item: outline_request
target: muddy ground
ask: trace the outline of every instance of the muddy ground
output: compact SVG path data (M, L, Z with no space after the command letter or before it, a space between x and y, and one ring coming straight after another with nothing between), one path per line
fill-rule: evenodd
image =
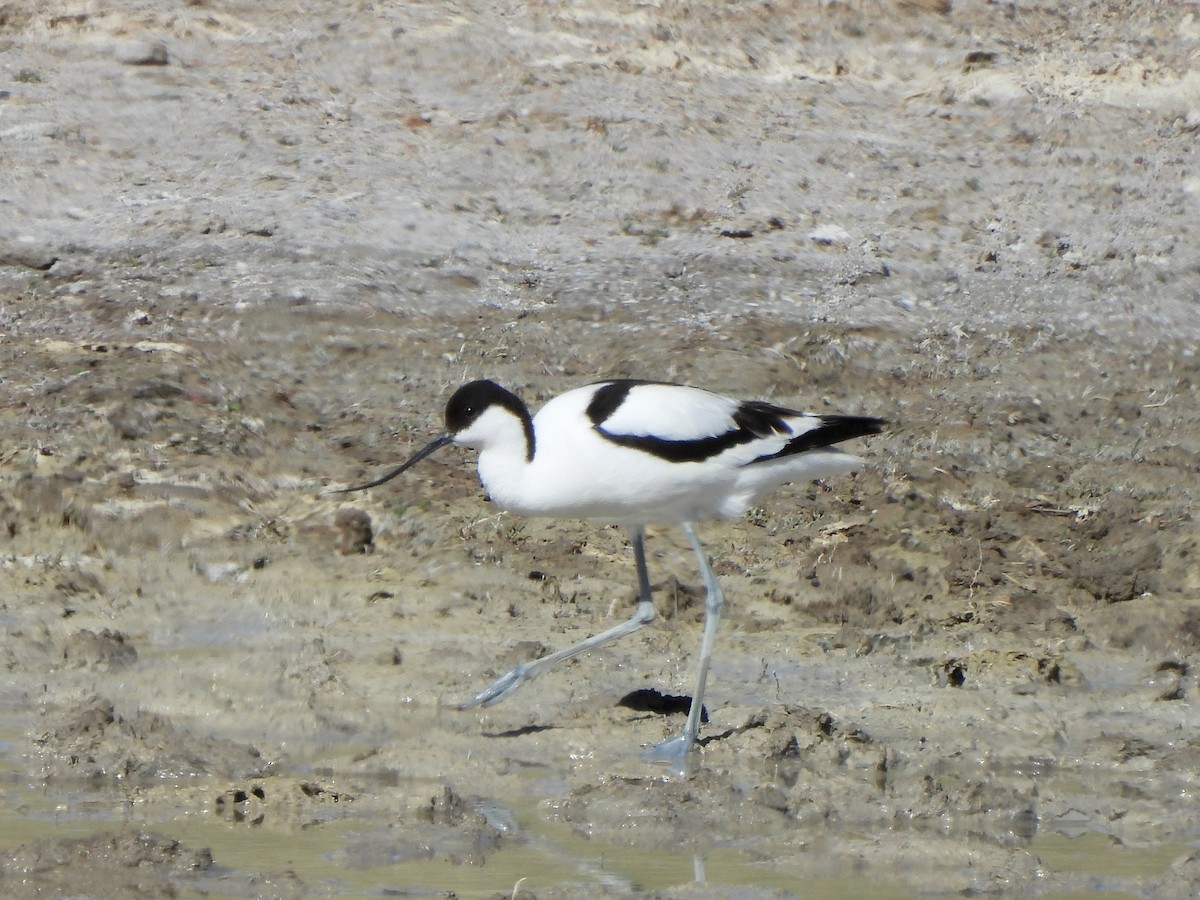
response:
M7 896L630 896L903 896L965 893L1192 897L1200 886L1198 414L1200 11L1195 4L938 2L640 3L31 2L0 2L0 775L0 892ZM576 661L483 712L454 708L512 665L600 630L629 614L636 583L625 534L600 523L519 519L488 507L466 451L448 450L381 489L340 498L324 491L376 475L439 431L441 404L463 380L491 376L533 403L603 375L671 379L808 408L886 416L892 430L860 444L871 467L849 478L783 490L742 521L701 527L729 600L710 681L709 720L685 773L646 762L640 749L677 732L683 719L621 705L631 691L690 692L702 618L700 583L681 533L652 528L648 548L661 619L621 644Z

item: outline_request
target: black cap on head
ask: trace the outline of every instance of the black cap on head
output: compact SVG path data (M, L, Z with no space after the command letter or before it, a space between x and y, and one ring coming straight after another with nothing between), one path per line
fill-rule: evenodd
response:
M511 392L489 380L476 380L462 386L450 397L445 410L445 423L449 433L457 433L471 426L488 407L496 405L509 410L520 418L527 416L528 412L523 402Z
M527 458L532 460L534 452L534 436L532 420L527 407L516 395L490 380L476 380L462 386L452 396L446 405L445 420L447 431L451 434L457 434L469 428L489 407L498 406L510 412L521 421L527 441Z

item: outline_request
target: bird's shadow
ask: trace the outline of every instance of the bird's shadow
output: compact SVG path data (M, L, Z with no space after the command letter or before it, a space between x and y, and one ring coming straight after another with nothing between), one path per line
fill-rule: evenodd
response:
M688 714L693 699L689 696L665 694L655 689L643 688L631 692L622 697L615 705L636 711L647 712L662 715ZM702 707L700 720L702 724L707 724L709 719L706 707Z
M664 716L686 714L690 711L692 696L665 694L655 689L644 688L632 691L623 696L615 705L635 711ZM545 724L531 724L500 731L484 732L483 737L498 739L522 737L556 729L561 726ZM722 734L697 738L697 744L702 746L713 741L718 741L732 736L739 729L732 729ZM709 720L706 706L701 708L701 724L707 724Z
M483 736L489 738L515 738L551 730L559 727L554 725L546 725L532 724L496 732L484 732Z

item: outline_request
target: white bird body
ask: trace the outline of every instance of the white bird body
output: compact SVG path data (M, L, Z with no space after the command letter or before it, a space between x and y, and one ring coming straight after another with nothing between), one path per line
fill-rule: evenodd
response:
M782 484L830 477L858 469L864 461L830 446L777 457L790 441L822 427L821 417L771 407L787 431L771 431L725 447L715 442L742 429L736 418L744 404L704 390L673 384L604 382L566 392L552 399L531 419L534 445L531 460L523 422L507 408L492 406L465 430L455 434L454 442L479 449L478 475L492 502L502 509L528 516L560 516L602 520L624 525L691 522L741 516L763 496ZM649 438L669 445L666 451L708 440L711 446L694 450L693 456L712 451L701 459L678 460L617 442L621 439ZM607 417L587 413L599 394L605 389L628 388L618 407Z
M567 392L552 399L533 417L519 397L490 381L474 381L458 389L446 405L446 432L393 472L353 490L376 486L398 475L448 442L479 449L478 474L493 504L521 515L600 519L628 526L639 578L638 608L629 619L570 647L515 667L461 707L497 703L526 681L564 661L642 628L656 617L644 552L644 527L651 523L677 523L684 529L695 554L706 588L706 623L700 651L699 673L684 733L655 747L656 755L678 759L696 743L709 662L724 598L692 523L700 520L740 516L767 493L782 484L834 476L857 469L864 461L833 446L840 441L881 432L883 421L871 417L809 414L759 401L738 401L697 388L624 379L601 382Z

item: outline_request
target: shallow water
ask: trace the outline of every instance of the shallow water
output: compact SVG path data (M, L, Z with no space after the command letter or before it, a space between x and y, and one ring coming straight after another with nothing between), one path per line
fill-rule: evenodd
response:
M481 898L522 891L609 889L620 894L655 891L686 884L768 889L810 898L929 896L929 890L914 887L908 866L954 865L954 860L896 863L840 851L874 842L869 828L831 825L801 835L784 854L765 859L760 851L739 848L734 828L727 846L714 834L707 849L647 847L632 839L616 843L560 820L550 797L562 790L566 774L531 767L520 780L525 789L502 805L495 799L476 799L472 804L505 839L477 858L462 844L415 843L401 837L407 823L374 810L361 817L340 809L303 823L276 814L269 804L232 817L208 800L224 786L217 778L148 786L27 781L20 716L8 715L0 728L0 772L5 798L0 814L0 851L51 838L80 838L128 827L168 834L192 848L209 847L219 867L175 882L185 896L191 889L209 896L245 896L247 873L289 873L318 895L340 897L374 896L390 892ZM1127 846L1091 829L1082 815L1033 826L1031 839L998 830L977 833L947 820L937 835L918 828L909 834L914 841L950 842L987 852L1001 841L1037 859L1045 884L1037 897L1144 896L1144 885L1166 873L1171 863L1200 844L1200 838ZM379 786L398 788L401 795L436 795L443 783L380 775ZM1042 771L1033 774L1049 791L1068 783L1087 791L1085 773ZM163 805L144 789L163 788L189 800ZM323 786L337 790L340 779L326 771ZM274 791L272 779L261 783Z
M152 819L139 817L134 806L84 791L36 791L9 783L0 824L0 850L8 850L37 839L85 837L131 823L139 828L168 833L192 847L208 847L222 868L250 872L291 872L324 895L348 897L376 895L386 891L439 894L450 892L464 898L484 898L520 885L534 892L544 889L604 887L621 892L651 891L688 883L780 889L818 898L864 896L885 898L915 896L879 871L839 877L827 872L827 866L803 855L762 865L751 853L720 849L702 853L647 848L590 840L529 810L513 818L519 837L478 865L440 858L382 862L391 825L343 821L299 830L274 828L269 820L260 825L220 821L210 810ZM241 896L240 881L224 895L219 874L209 874L196 886L213 896ZM1069 856L1072 865L1079 866L1079 857Z

